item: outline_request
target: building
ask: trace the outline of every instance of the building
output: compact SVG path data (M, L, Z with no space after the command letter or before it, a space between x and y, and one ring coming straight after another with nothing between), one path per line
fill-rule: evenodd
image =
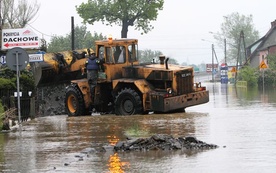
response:
M259 67L259 66L263 60L269 67L269 61L266 57L269 55L271 55L276 54L276 20L272 22L271 23L271 27L269 31L264 36L248 47L247 48L248 61L251 67Z

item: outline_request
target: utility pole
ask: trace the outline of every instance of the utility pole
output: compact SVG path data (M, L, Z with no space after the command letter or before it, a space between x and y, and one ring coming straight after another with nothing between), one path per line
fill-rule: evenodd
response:
M212 82L214 82L214 44L212 44Z
M224 49L225 61L224 59L225 64L227 64L226 57L227 57L226 52L226 38L224 38Z
M235 81L237 80L237 72L240 66L241 67L243 66L242 62L241 51L241 45L242 47L241 43L242 44L241 42L243 42L243 47L245 62L244 64L247 63L246 52L245 42L244 38L244 34L243 30L242 31L241 29L240 36L238 44L238 51L236 64L236 68Z

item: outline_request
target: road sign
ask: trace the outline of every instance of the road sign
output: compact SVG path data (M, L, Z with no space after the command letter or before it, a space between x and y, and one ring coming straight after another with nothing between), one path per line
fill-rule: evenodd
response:
M263 60L260 64L260 68L263 69L267 68L267 66L265 62Z
M8 67L12 70L17 71L17 67L18 65L18 70L24 70L27 65L29 61L29 57L27 53L24 49L17 47L9 50L8 51L6 55L6 63Z
M15 47L28 48L39 48L40 46L40 41L37 35L31 29L27 28L21 28L17 29L3 29L2 32L2 50L9 49L11 49Z
M43 60L43 54L29 54L29 62L42 62Z
M235 67L232 67L231 71L232 73L236 73L237 71Z
M3 54L0 58L0 63L2 64L6 64L6 56L4 55Z

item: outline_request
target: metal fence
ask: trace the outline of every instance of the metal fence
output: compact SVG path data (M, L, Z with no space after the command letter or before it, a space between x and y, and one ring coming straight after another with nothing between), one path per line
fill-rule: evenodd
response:
M29 118L34 118L35 111L34 108L34 98L33 98L29 95L29 91L22 91L22 95L20 98L20 105L21 121L25 121ZM17 92L13 90L0 90L0 94L1 102L3 106L5 111L9 109L15 108L18 109L18 101L17 96L15 97L14 93L16 92L17 95ZM18 111L16 111L16 118L18 115Z

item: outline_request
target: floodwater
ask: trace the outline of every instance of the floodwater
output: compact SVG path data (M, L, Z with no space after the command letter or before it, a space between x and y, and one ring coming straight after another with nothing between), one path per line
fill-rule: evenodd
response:
M276 168L276 89L268 89L264 90L237 88L230 84L207 83L207 88L210 92L210 103L185 109L187 113L138 115L132 116L120 116L110 115L77 117L53 116L38 118L23 124L22 131L17 131L6 133L0 133L0 172L53 172L122 173L132 172L136 173L156 172L160 173L203 172L233 172L237 173L242 172L274 172ZM126 140L126 134L133 134L137 133L146 137L155 134L169 134L175 136L194 136L198 139L211 144L216 144L220 148L201 151L160 151L115 153L111 151L103 153L94 152L91 148L95 148L109 144L114 144L119 141ZM93 152L83 154L82 150L89 150Z

